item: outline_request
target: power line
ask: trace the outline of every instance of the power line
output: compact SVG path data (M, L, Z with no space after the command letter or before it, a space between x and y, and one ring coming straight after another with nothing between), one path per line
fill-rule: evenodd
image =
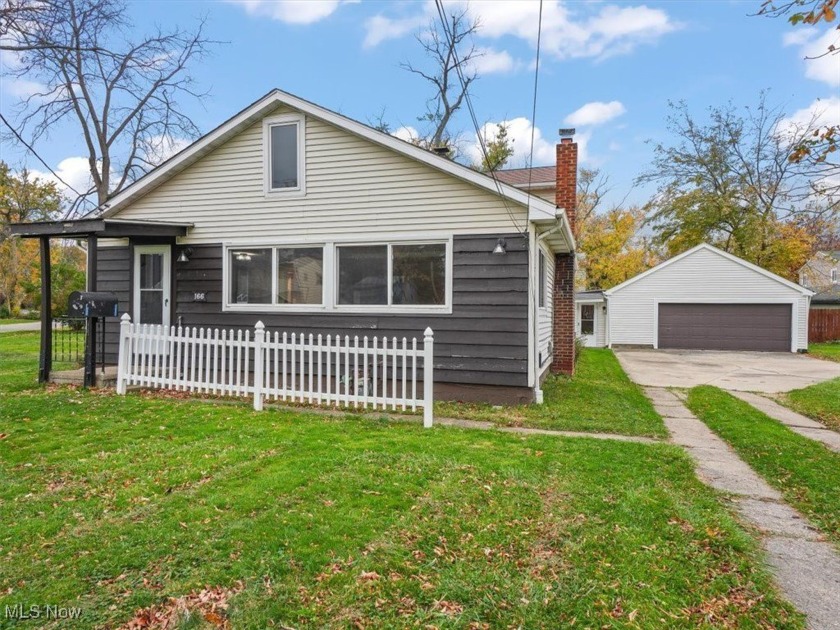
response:
M454 32L450 32L443 5L443 0L435 0L436 7L447 39L452 49L456 72L463 90L469 113L474 126L485 163L489 165L489 158L484 137L476 116L468 88L457 52ZM526 236L527 228L520 229L513 213L508 204L508 200L494 171L492 169L488 171L495 184L497 191L502 199L506 211L514 227L522 236Z
M10 130L20 143L24 145L47 170L62 184L68 189L76 194L78 198L82 198L86 203L94 203L89 200L81 193L59 176L50 166L38 153L31 144L29 144L9 122L1 112L0 114L0 121Z
M530 212L531 193L531 189L533 170L534 145L535 141L536 114L538 87L539 66L540 58L541 36L542 17L543 7L543 0L540 0L539 10L535 68L533 97L532 118L531 120L532 124L530 144L529 166L528 173L528 208Z

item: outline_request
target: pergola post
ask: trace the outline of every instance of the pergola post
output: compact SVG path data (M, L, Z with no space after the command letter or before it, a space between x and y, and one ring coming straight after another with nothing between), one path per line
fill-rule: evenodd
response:
M89 316L86 320L86 331L84 365L84 378L83 382L85 387L91 387L95 385L96 354L96 343L97 319ZM96 235L89 235L87 238L87 258L86 289L89 293L97 290L97 242L98 240Z
M40 319L41 323L40 334L40 348L38 382L43 384L49 380L52 365L52 323L51 300L51 274L50 241L48 236L44 236L40 239L41 295Z

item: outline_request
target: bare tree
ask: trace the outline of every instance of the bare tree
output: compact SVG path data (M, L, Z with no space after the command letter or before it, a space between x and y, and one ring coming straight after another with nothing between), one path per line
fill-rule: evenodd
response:
M18 57L9 74L39 83L42 87L20 103L20 108L12 129L16 137L33 147L46 140L51 129L67 120L77 127L86 146L92 187L81 196L93 195L99 209L113 195L162 159L161 150L178 138L195 138L198 134L198 128L182 108L179 100L183 97L200 99L204 94L196 90L188 69L189 64L205 55L212 42L205 37L203 20L193 32L179 28L169 31L158 30L136 41L132 40L123 0L7 0L4 11L0 49L13 52ZM68 214L76 212L81 201L77 199Z
M402 62L401 67L423 78L433 86L433 95L427 102L427 112L417 120L430 126L430 130L418 139L418 144L427 148L435 148L449 145L454 135L448 129L453 115L461 108L470 86L478 77L473 61L482 55L471 40L480 27L478 20L470 21L465 8L445 17L449 23L445 25L432 21L426 29L417 35L416 39L434 67L430 70L423 69L411 62ZM459 76L459 69L464 81Z
M612 189L608 176L599 169L592 169L583 167L579 169L577 181L577 198L576 225L580 227L601 208L604 198Z

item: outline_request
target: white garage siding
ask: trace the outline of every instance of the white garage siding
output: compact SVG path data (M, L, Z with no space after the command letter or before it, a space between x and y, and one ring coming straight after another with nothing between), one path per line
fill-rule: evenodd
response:
M808 303L808 291L755 270L745 263L707 245L701 245L680 258L667 262L644 275L608 291L609 345L631 345L656 346L658 304L662 302L707 303L791 303L795 349L807 349Z

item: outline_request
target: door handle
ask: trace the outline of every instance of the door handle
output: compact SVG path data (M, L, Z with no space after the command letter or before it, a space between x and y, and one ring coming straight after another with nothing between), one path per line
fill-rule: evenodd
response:
M168 307L169 303L169 299L167 298L165 298L164 301L164 307Z

